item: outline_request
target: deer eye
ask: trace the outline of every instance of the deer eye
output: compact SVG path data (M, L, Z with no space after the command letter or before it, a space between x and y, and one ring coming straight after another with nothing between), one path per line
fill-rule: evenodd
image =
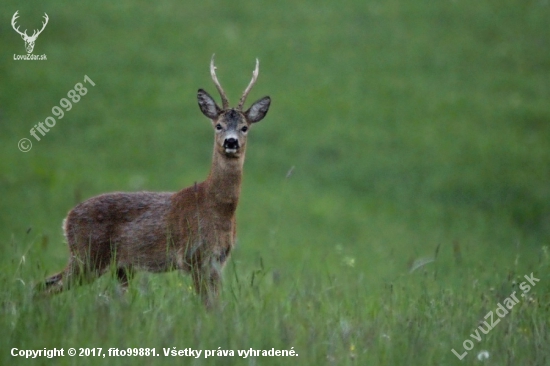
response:
M247 132L248 128L247 126L243 126L241 129L242 132Z
M217 131L220 131L224 128L220 125L222 124L217 124L215 127Z

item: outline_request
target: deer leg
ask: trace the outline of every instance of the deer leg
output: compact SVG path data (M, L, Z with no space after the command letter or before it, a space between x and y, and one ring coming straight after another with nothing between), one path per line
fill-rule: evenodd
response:
M77 282L81 282L81 272L82 266L79 266L74 257L71 258L67 266L63 271L56 274L45 279L43 283L39 284L36 289L40 292L50 295L59 293L70 288L74 283L76 278L80 280Z
M207 309L211 309L217 305L221 283L221 265L215 258L211 258L211 260L201 265L196 265L192 271L192 276L196 292L201 298Z
M99 263L92 265L89 260L82 260L73 255L70 259L68 264L64 271L61 272L49 277L42 283L36 287L37 294L41 293L49 295L57 294L76 285L91 283L105 271L106 266Z
M63 271L49 277L42 282L38 284L34 287L34 292L35 296L43 294L51 294L58 293L63 291L63 282L62 282L64 271Z
M119 267L117 270L116 275L118 280L121 285L123 291L125 292L128 288L129 282L133 277L135 272L133 268L130 266L126 266L128 267Z

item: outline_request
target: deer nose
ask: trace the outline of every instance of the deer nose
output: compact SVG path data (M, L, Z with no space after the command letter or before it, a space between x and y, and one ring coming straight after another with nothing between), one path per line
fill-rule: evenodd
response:
M228 138L224 140L224 145L222 146L226 149L237 149L239 148L239 144L238 139L234 138Z

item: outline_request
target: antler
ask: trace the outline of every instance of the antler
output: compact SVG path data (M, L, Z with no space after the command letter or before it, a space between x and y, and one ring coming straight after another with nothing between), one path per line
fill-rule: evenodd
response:
M16 32L22 36L24 36L28 37L26 33L26 29L24 33L20 31L19 30L19 25L16 29L16 20L19 16L18 15L18 11L15 11L17 12L13 15L11 23L13 28Z
M215 57L214 53L211 59L210 70L212 79L222 99L222 106L224 110L228 109L229 107L229 102L225 93L218 80L215 72L216 68L214 65L214 55Z
M45 17L45 22L42 23L43 25L42 29L39 31L34 30L33 35L29 38L37 38L39 34L43 31L47 24L49 19L46 13L45 12L44 19Z
M251 80L249 84L243 93L242 97L241 97L237 108L238 110L242 110L242 108L249 93L253 86L256 82L259 72L259 61L260 60L256 59L256 66L254 72L253 70L253 75Z
M39 34L43 31L47 24L49 19L46 12L44 16L45 20L46 21L41 24L43 25L41 30L40 31L34 30L33 34L29 37L26 33L27 29L23 32L19 31L19 27L18 25L16 29L16 20L19 16L18 15L18 11L15 11L17 12L13 15L11 23L14 30L26 39L31 39L29 40L35 39L37 38Z

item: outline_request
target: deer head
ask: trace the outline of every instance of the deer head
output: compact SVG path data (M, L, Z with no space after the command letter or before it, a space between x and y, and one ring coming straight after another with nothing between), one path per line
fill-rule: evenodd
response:
M252 123L258 122L264 118L268 111L271 100L268 96L264 97L253 103L251 107L243 113L242 109L246 98L257 79L259 72L259 61L256 59L256 66L251 81L243 93L236 108L230 108L228 99L216 76L216 68L214 65L214 54L211 59L210 70L212 79L222 99L222 107L220 108L214 100L207 92L202 89L198 89L198 103L201 110L204 115L212 120L216 135L215 139L216 143L216 151L229 158L238 158L244 155L247 133Z
M20 34L25 43L25 47L28 54L32 53L36 40L39 35L44 29L47 24L49 19L46 12L44 16L45 20L42 24L42 29L38 30L34 30L33 34L29 37L26 33L27 29L23 32L19 31L19 27L16 28L16 20L18 17L18 10L13 16L11 23L14 30L19 34Z

